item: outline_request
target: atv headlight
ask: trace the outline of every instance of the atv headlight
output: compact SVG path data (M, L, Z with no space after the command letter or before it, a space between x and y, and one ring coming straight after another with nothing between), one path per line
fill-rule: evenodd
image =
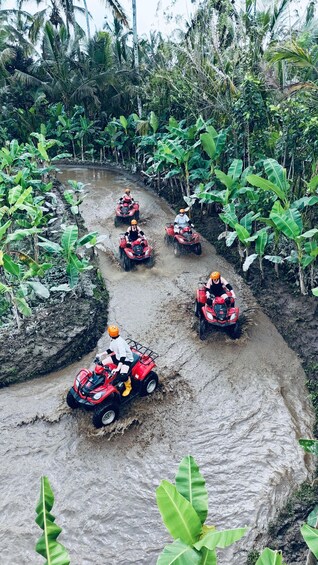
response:
M209 312L206 313L206 314L208 318L208 319L213 320L213 315Z
M76 384L78 388L80 385L80 378L78 377L76 377Z
M103 392L99 392L97 393L96 393L93 395L93 399L97 400L101 398L103 394Z
M230 315L230 320L234 320L236 317L236 313L232 313L231 317Z
M149 249L147 249L145 253L145 255L148 255L149 253Z

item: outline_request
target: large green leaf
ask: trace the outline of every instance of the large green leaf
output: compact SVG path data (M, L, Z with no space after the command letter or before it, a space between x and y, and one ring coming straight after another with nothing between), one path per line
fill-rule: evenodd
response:
M289 183L287 182L286 175L286 171L275 159L269 158L263 161L263 165L269 180L270 181L281 189L285 194L289 187Z
M70 225L65 228L65 229L62 235L61 240L61 245L67 256L72 252L74 248L78 238L78 227L75 225Z
M50 253L60 253L62 250L61 246L58 243L50 241L42 237L40 237L42 241L38 243L39 246L44 248L44 249Z
M304 524L301 528L301 533L307 545L316 558L318 558L318 530L306 524Z
M44 161L49 161L49 157L45 148L43 144L44 143L39 142L37 145L38 150L40 154Z
M157 130L159 125L159 121L156 115L153 111L151 111L149 117L149 121L150 125L152 128L154 133L156 133Z
M197 540L200 534L202 526L198 515L190 502L183 497L178 491L176 487L164 479L156 490L156 494L157 504L164 523L174 539L181 539L185 544L192 545Z
M226 189L230 189L234 183L234 181L232 177L226 174L222 171L217 169L215 169L215 176L228 188Z
M24 298L19 297L15 296L14 299L14 301L18 310L26 317L30 316L32 314L32 310L31 309Z
M309 515L308 514L307 520L307 524L312 527L315 528L317 527L318 523L318 506L317 504Z
M18 241L35 234L41 232L41 230L35 227L31 227L33 228L25 229L19 229L8 235L7 236L6 241L9 242L14 241Z
M300 212L295 209L289 209L284 213L280 214L275 212L272 210L270 214L270 217L279 231L281 231L284 235L290 239L294 240L301 234L302 228L302 221Z
M231 164L228 171L228 175L231 176L234 182L237 181L242 173L243 167L243 163L241 159L234 159Z
M4 224L1 226L0 227L0 239L2 238L11 224L11 220L8 221Z
M201 558L200 554L191 547L185 544L180 540L178 540L173 543L165 547L163 551L160 555L157 560L157 565L201 565Z
M3 254L2 260L4 269L11 274L19 278L21 274L21 270L19 265L13 261L9 255L5 254Z
M242 268L244 272L246 272L254 261L258 256L258 254L254 253L256 254L252 254L248 256L247 256L243 264Z
M249 239L250 234L246 228L238 223L234 225L234 228L237 234L240 241L244 244L246 244L248 239Z
M55 524L55 518L51 512L54 502L54 496L47 477L41 477L41 485L40 498L36 508L37 516L35 520L39 527L43 530L43 534L36 544L36 551L41 555L47 559L46 565L69 565L70 561L68 553L64 546L56 541L58 536L62 530L60 527Z
M79 279L79 271L75 265L71 262L69 262L66 270L68 278L68 283L70 287L70 288L74 288L77 284Z
M202 556L201 560L200 565L217 565L217 557L216 550L210 550L204 547L203 547L200 552Z
M248 529L249 528L239 528L230 530L214 531L209 532L204 536L200 540L194 544L194 547L199 550L203 547L205 547L208 549L213 550L216 548L224 548L229 546L239 540L244 536Z
M98 232L90 232L78 240L77 245L78 246L82 246L88 243L91 243L92 245L96 243L96 237L98 236Z
M256 563L256 565L284 565L282 555L280 551L274 551L268 548L265 548L262 553L258 559Z
M268 233L266 229L265 228L260 230L257 233L257 238L255 244L255 249L256 253L260 256L263 256L268 240Z
M50 294L48 288L41 283L37 281L28 281L28 285L34 290L35 294L42 298L49 298Z
M182 459L175 480L176 487L179 493L190 502L200 518L202 525L204 522L208 513L208 495L204 479L199 470L199 468L192 456L187 456Z
M204 151L207 153L211 160L214 158L216 151L216 147L215 142L211 134L207 133L200 134L200 138Z
M238 220L237 216L235 212L235 207L233 203L232 203L225 206L222 214L219 214L219 216L223 222L233 228L238 221Z
M273 192L278 198L284 202L285 202L286 198L285 192L282 190L277 186L268 180L254 174L250 174L252 175L248 175L246 180L252 185L262 189L263 190Z

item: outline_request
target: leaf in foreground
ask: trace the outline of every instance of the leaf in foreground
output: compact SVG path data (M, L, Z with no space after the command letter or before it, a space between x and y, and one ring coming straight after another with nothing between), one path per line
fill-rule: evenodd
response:
M40 498L36 508L37 516L35 520L39 527L43 530L43 534L36 544L36 551L48 560L45 565L70 565L70 559L67 551L63 545L56 541L57 537L61 533L62 529L54 523L56 518L50 512L54 503L54 495L47 477L41 477L41 485Z
M178 540L173 543L166 546L163 551L158 558L157 565L199 565L201 562L201 558L200 554L196 552L193 548L185 544L180 540Z

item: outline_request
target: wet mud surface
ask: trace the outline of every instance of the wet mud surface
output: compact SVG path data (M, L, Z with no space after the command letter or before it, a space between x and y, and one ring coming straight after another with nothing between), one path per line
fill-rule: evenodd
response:
M255 537L264 530L290 492L308 476L304 455L297 443L298 438L310 435L313 419L301 364L254 299L249 289L228 263L215 253L213 246L203 240L203 256L189 255L175 259L172 248L163 246L164 224L173 219L173 212L163 200L120 175L96 169L67 168L61 177L90 183L89 193L81 207L87 230L99 230L99 264L110 294L109 320L124 329L123 333L147 345L159 353L157 372L160 378L160 387L151 397L136 400L125 408L119 421L107 429L94 430L89 414L70 410L65 403L66 394L79 367L91 365L95 352L60 372L23 384L0 390L1 421L0 425L1 439L0 454L2 465L0 531L2 565L40 564L44 560L35 554L34 546L42 531L34 524L34 509L39 495L40 475L48 475L55 494L54 515L63 532L59 539L69 550L72 564L81 565L100 565L155 564L158 554L171 539L162 522L155 500L155 490L162 478L173 481L180 459L189 453L194 456L206 480L209 496L209 522L219 527L230 528L246 525L251 527L249 534L235 549L220 553L220 565L242 565ZM203 343L198 337L196 319L193 314L194 293L199 280L203 280L216 267L234 286L244 319L243 334L239 340L233 341L223 333L210 334ZM113 227L115 201L128 185L141 205L140 225L155 248L155 265L151 270L141 265L129 272L124 272L118 260L118 242L121 229ZM102 351L109 342L105 334L99 342L98 351Z

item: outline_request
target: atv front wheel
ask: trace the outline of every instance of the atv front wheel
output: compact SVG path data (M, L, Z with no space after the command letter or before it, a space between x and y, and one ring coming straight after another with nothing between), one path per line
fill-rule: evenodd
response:
M66 401L69 407L73 409L77 408L79 404L78 403L74 397L71 391L72 390L68 391Z
M125 271L130 271L132 266L132 263L125 253L123 256L123 266Z
M92 420L93 424L96 428L100 428L104 426L107 426L111 424L118 418L119 412L119 408L117 404L113 403L110 403L96 408L94 412Z
M154 258L155 257L151 256L147 260L145 264L146 267L148 268L152 268L154 265Z
M174 244L174 253L175 257L180 257L181 253L180 247L179 243L175 241Z
M164 238L164 242L166 246L169 246L171 242L171 239L169 235L167 234L165 234Z
M135 220L139 220L140 214L139 210L135 212L134 217Z
M229 336L233 339L237 339L240 337L241 333L241 328L238 320L234 325L229 327L228 332Z
M157 388L159 379L158 380L158 375L153 371L152 370L142 383L140 393L141 396L144 396L152 394Z
M196 300L195 303L194 309L194 313L196 317L200 317L202 305Z
M199 243L195 245L194 249L194 253L197 255L201 255L202 253L202 248L200 243Z
M205 340L206 338L206 323L204 318L202 316L199 321L199 334L200 340Z

